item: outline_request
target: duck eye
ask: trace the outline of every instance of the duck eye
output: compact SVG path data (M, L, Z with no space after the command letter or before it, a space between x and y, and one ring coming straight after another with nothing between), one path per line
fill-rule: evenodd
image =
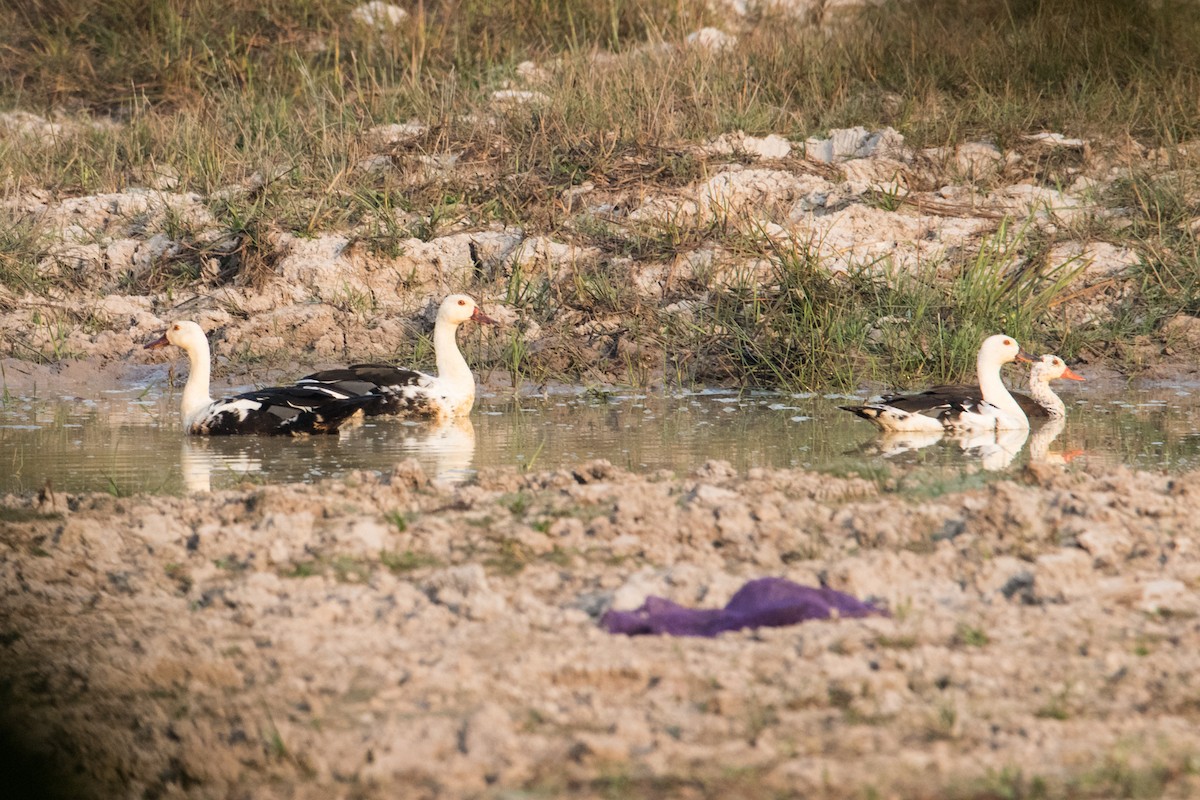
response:
M460 306L464 306L465 304L465 300L460 299L458 302L459 307Z
M1012 344L1011 340L1007 339L1005 339L1003 343L1005 346L1009 346Z

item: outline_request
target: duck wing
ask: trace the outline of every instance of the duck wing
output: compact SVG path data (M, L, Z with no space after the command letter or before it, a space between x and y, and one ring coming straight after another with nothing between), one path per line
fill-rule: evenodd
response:
M348 395L363 394L375 391L397 391L404 387L424 385L432 377L414 370L405 369L386 364L366 363L322 371L305 376L297 381L298 386L322 386L343 392Z
M214 402L191 422L189 428L191 433L210 436L251 434L272 435L333 434L351 417L378 401L378 397L370 395L347 397L335 397L323 389L297 386L268 388L247 392Z
M433 418L442 415L437 379L425 373L384 364L360 364L314 373L298 380L296 385L341 397L368 396L375 399L362 408L367 416L396 416L408 418Z
M979 386L966 384L936 386L920 393L884 395L879 404L913 413L929 413L946 409L956 404L977 404L983 402L982 393ZM1012 396L1030 419L1046 418L1050 415L1047 410L1026 394L1012 392Z

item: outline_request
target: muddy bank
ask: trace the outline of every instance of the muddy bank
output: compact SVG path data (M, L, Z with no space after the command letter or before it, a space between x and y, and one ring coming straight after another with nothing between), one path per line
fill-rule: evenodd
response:
M601 462L552 473L489 472L458 488L435 486L409 462L382 479L366 473L338 483L247 488L187 498L91 495L4 498L0 513L1 668L7 723L31 752L49 759L84 797L504 797L517 790L670 796L857 795L1004 796L1031 791L1082 796L1199 792L1200 551L1195 480L1140 473L1066 474L1043 468L981 490L917 501L893 496L867 480L755 469L742 476L716 461L685 477L636 477ZM719 606L746 580L766 574L829 586L886 603L892 615L729 634L714 640L613 637L595 625L603 608L635 608L649 593L696 605Z
M835 283L868 278L884 286L918 274L932 285L948 286L968 263L1013 278L1037 274L1058 285L1045 322L1096 340L1077 353L1083 360L1156 376L1193 370L1200 343L1200 321L1174 312L1135 336L1105 334L1115 316L1147 314L1140 271L1155 255L1114 234L1137 224L1137 212L1119 199L1130 174L1163 174L1187 152L1038 133L1001 146L982 141L941 148L913 148L895 129L846 128L803 140L728 134L708 142L679 144L680 152L700 166L698 179L679 185L585 183L563 192L546 212L559 221L551 229L462 219L449 224L400 211L382 238L375 223L303 236L282 230L237 231L215 210L256 195L278 177L260 174L203 195L186 189L170 172L132 173L126 190L80 196L34 188L11 192L0 203L0 213L21 236L23 274L0 287L3 355L26 361L64 363L79 360L148 363L140 348L175 319L194 319L210 332L219 372L277 368L291 373L319 363L418 357L438 300L450 291L473 290L504 327L471 335L465 345L472 363L512 372L512 380L638 383L673 375L705 381L743 377L711 362L737 339L728 327L728 298L748 293L768 298L788 294L786 254L800 253ZM415 121L361 132L361 146L373 155L354 169L390 185L421 187L499 180L458 163L456 153L431 153L428 125ZM873 332L863 347L869 349L912 322L893 314L863 321Z

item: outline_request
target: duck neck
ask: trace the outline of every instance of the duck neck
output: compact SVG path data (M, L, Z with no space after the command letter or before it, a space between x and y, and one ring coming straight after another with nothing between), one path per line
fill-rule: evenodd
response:
M434 347L438 372L438 378L454 388L456 392L473 397L475 389L474 378L456 343L456 325L439 319L435 325L434 336Z
M1034 401L1044 408L1051 418L1060 418L1065 417L1065 404L1061 399L1051 388L1048 381L1042 380L1030 380L1030 395Z
M1065 428L1065 416L1061 417L1053 417L1034 433L1030 438L1030 463L1045 463L1050 460L1049 446Z
M185 424L189 424L194 414L213 402L209 393L211 370L209 345L206 340L202 340L187 350L190 364L189 376L182 395L181 411Z
M984 360L982 353L977 362L977 369L982 397L988 403L996 407L1006 416L1010 417L1013 421L1023 423L1026 427L1028 423L1026 415L1019 405L1007 390L1000 376L1000 365Z

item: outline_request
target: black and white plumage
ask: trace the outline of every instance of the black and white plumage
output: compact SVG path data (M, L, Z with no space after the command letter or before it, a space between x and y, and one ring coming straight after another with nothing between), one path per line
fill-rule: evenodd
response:
M1057 355L1045 354L1033 362L1030 369L1029 395L1012 392L1012 397L1030 420L1046 420L1065 416L1065 407L1062 401L1049 385L1051 380L1062 379L1081 381L1086 380L1072 370ZM983 399L980 387L965 384L937 386L919 393L906 395L896 394L882 396L878 404L910 412L921 413L932 409L945 410L955 403L980 403Z
M440 304L434 331L434 348L438 372L436 376L390 365L370 363L322 371L304 377L297 381L297 386L316 388L344 397L363 395L374 398L363 407L366 415L387 415L438 420L448 420L467 415L473 406L475 395L475 380L456 343L456 332L459 326L468 321L497 324L494 320L484 314L471 297L459 294L449 296Z
M859 406L844 406L840 407L871 422L884 431L925 432L933 433L944 430L985 429L1015 429L1028 428L1029 422L1023 407L1008 391L1000 377L1000 366L1014 360L1032 361L1012 338L1001 334L988 337L981 346L977 359L978 387L965 387L964 391L954 391L959 387L941 387L912 395L889 395L877 402Z
M213 401L209 393L211 371L209 346L203 330L194 321L175 322L162 337L146 345L146 349L156 349L170 344L180 347L188 354L191 368L181 402L184 428L188 434L212 436L243 434L278 435L331 434L373 401L368 397L340 397L316 388L298 386L264 388Z

